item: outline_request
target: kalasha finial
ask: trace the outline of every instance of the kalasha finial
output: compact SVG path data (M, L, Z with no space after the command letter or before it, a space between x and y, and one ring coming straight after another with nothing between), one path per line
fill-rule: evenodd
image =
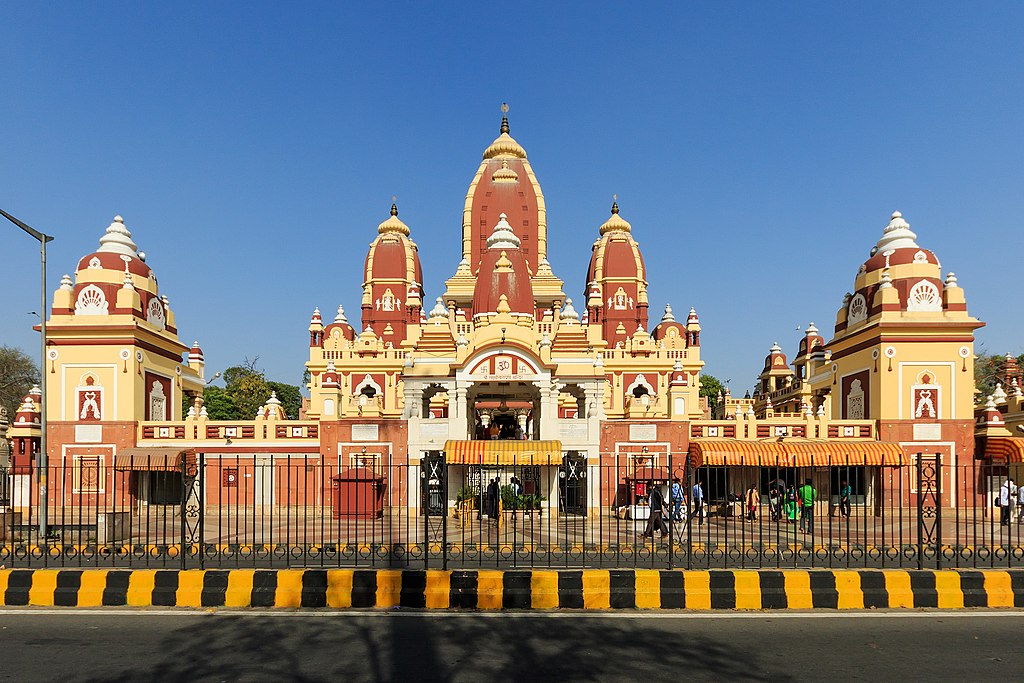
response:
M392 199L393 203L391 209L390 215L396 217L398 216L397 201L397 196L393 194Z
M617 214L619 213L619 209L617 203L617 194L613 194L613 204L611 209L611 213L613 214Z
M500 129L500 133L507 134L510 132L507 115L509 108L508 103L502 102L501 109L503 116Z

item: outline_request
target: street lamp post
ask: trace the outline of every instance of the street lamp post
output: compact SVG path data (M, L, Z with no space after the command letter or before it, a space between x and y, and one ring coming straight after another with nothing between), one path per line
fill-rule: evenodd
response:
M48 535L48 493L47 478L48 470L47 441L46 398L46 383L45 378L47 321L46 308L47 304L46 265L46 244L55 238L36 230L1 209L0 214L37 240L40 244L41 270L40 313L41 326L40 347L40 446L37 474L40 501L39 514L39 541L46 544Z

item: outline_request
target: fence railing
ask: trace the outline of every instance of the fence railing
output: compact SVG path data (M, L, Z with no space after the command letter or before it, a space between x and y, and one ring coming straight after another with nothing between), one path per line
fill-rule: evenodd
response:
M511 460L498 464L448 463L440 453L410 464L372 461L355 468L330 466L299 455L266 459L200 456L177 463L132 461L125 470L98 458L80 458L51 466L47 473L50 495L47 535L40 535L38 469L3 472L0 494L8 493L0 513L0 566L224 568L297 567L461 568L835 568L1024 567L1024 505L1001 509L993 504L1007 469L977 461L947 465L935 453L912 456L909 466L885 467L816 464L812 467L691 466L687 458L662 454L659 464L624 455L603 457L600 466L575 455L549 461ZM683 499L672 496L676 479Z

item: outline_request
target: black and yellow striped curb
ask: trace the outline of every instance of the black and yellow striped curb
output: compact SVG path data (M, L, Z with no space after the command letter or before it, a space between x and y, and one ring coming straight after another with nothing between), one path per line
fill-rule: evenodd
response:
M450 571L311 569L265 570L187 570L21 569L0 571L0 594L4 606L61 606L76 607L124 606L316 608L551 609L674 609L705 610L919 608L1024 607L1024 570L722 570L700 571L668 570L460 570Z

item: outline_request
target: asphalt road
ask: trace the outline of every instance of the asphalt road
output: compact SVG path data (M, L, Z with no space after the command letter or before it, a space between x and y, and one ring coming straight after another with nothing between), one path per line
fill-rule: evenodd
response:
M910 612L842 614L808 613L674 615L666 613L637 615L558 612L551 615L388 612L375 614L308 612L53 611L0 609L0 680L33 681L631 681L687 682L697 680L839 681L844 680L1019 680L1024 674L1024 612Z

